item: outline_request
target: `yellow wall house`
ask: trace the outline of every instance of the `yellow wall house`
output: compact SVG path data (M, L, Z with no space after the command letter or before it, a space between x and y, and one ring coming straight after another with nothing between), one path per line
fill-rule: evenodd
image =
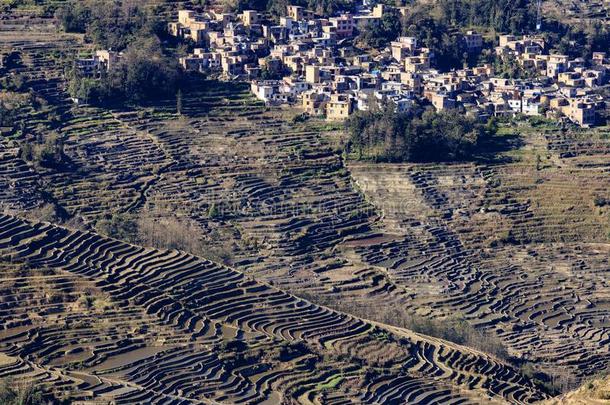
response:
M329 102L326 107L326 111L327 119L332 120L340 120L348 118L353 111L352 105L352 101L348 95L342 94L332 94Z
M259 23L259 15L257 11L251 10L244 10L242 16L242 20L245 26L249 26L254 25Z
M581 99L570 99L568 106L563 107L563 113L573 122L581 126L591 126L595 125L596 115L596 110L594 104Z
M302 104L303 110L307 113L311 115L322 115L325 110L325 98L323 94L318 93L314 91L308 91L303 93L302 100Z

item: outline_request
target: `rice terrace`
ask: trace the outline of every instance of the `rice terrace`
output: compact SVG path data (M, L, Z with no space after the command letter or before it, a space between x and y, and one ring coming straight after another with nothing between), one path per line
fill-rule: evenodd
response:
M610 404L610 3L606 0L45 0L0 0L0 405L73 404L355 404Z

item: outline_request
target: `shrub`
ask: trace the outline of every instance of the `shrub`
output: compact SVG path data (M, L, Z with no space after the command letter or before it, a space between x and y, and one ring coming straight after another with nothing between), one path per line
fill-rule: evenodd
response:
M20 116L20 110L23 108L34 104L34 100L29 95L10 92L5 92L0 94L0 127L12 127L18 124L23 125L23 120Z
M609 205L610 205L610 199L604 197L598 196L597 195L594 199L594 205L597 207L603 207Z
M40 388L29 385L17 384L9 380L0 380L0 404L7 405L34 405L52 403L57 403L54 401L45 399L45 396Z
M301 357L311 352L306 345L302 342L292 342L290 343L286 343L281 345L278 358L281 362L285 362L290 361L298 357Z
M309 114L305 113L300 114L296 115L291 120L293 124L303 123L309 119Z
M59 136L54 134L46 138L45 143L41 145L39 149L37 158L41 166L46 167L57 167L62 165L65 161L65 157L63 145L63 142Z
M25 90L28 79L27 75L16 73L18 74L12 74L4 76L0 81L0 88L2 88L10 91L21 92Z
M212 203L209 208L208 211L208 218L211 219L215 219L219 217L220 215L220 213L218 209L215 204L216 203Z
M115 214L109 219L101 220L96 223L96 228L98 232L107 236L132 243L138 242L138 227L135 218L127 214Z
M41 167L59 169L68 164L68 159L64 151L63 141L58 134L52 133L45 139L43 143L39 143L34 141L25 142L21 145L20 152L21 158L37 166Z

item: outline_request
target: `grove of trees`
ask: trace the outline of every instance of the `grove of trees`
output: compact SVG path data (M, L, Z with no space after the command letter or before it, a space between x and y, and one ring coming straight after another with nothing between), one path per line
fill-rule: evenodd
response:
M164 55L159 39L155 37L146 37L135 40L127 47L117 65L97 79L80 76L76 71L70 72L71 77L68 90L72 96L91 104L103 105L127 101L134 103L166 97L174 97L180 87L181 73L177 60Z
M80 0L68 3L56 10L55 17L65 32L84 33L86 39L105 49L112 49L119 52L124 49L132 42L141 38L161 35L164 31L165 24L157 15L153 2L149 0Z
M345 123L349 136L347 151L358 159L367 159L386 162L432 162L465 160L473 158L481 141L495 133L495 126L491 122L486 125L457 111L444 111L436 112L432 109L414 108L405 113L395 113L392 104L364 112L360 111L352 115Z
M179 87L181 72L176 58L165 54L160 38L164 36L164 21L157 16L154 2L147 0L83 0L68 3L56 11L56 18L65 31L84 33L86 39L92 42L100 49L111 49L115 51L123 51L123 56L117 66L99 78L84 77L74 70L68 73L70 80L68 90L72 96L87 103L100 105L127 102L137 103L145 100L175 96Z
M358 39L367 46L374 48L379 48L387 45L398 37L401 31L401 22L399 13L395 11L390 11L392 12L385 13L383 17L379 20L369 23L368 27L361 32Z
M57 404L61 404L62 402L48 395L44 395L43 392L40 388L25 384L17 384L12 381L5 379L0 380L0 404L5 405L30 405Z
M603 52L610 53L610 26L602 24L600 21L583 23L577 26L563 24L556 21L548 21L545 25L544 35L547 42L556 52L574 57L582 57L586 59L590 58L593 52Z
M528 31L534 30L536 23L536 2L529 0L439 0L436 5L438 12L434 13L443 24L460 27L475 26L490 28L498 32L504 32L518 34Z
M473 27L498 33L527 34L535 32L537 12L535 2L528 0L440 0L433 3L425 3L414 6L402 21L402 34L418 37L424 45L432 50L436 57L437 66L443 70L461 67L466 60L464 45L458 36L451 34L457 30ZM584 22L578 26L565 24L559 21L544 19L542 32L549 47L560 53L575 57L590 58L592 51L610 52L610 28L600 22Z

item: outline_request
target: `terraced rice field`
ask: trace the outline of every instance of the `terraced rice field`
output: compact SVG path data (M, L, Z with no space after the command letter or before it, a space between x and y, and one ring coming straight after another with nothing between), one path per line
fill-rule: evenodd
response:
M543 3L544 16L551 16L561 21L573 24L578 24L584 21L600 21L606 24L610 21L610 13L607 0L572 0L566 1L548 0Z
M608 199L607 141L600 139L593 145L552 132L528 136L523 157L513 163L390 167L351 164L348 171L324 134L288 124L276 111L268 111L233 92L204 92L186 101L192 113L186 118L139 118L136 114L118 116L121 121L137 131L147 131L171 161L155 180L150 181L132 210L143 210L161 218L175 213L196 224L209 246L231 244L232 262L253 277L293 291L351 301L396 303L413 312L435 318L458 313L475 326L500 337L513 354L546 366L547 371L571 373L575 381L607 367L608 355L604 344L607 328L604 278L609 228L606 207L595 207L595 198ZM388 203L402 210L398 215L385 214ZM209 214L212 206L221 214L212 218Z
M383 208L388 231L396 235L392 241L356 249L366 262L387 269L390 280L409 289L412 298L407 304L414 311L426 310L432 318L458 313L480 328L498 336L513 353L555 371L562 370L575 379L596 373L608 367L608 284L609 221L607 208L596 206L595 200L609 198L608 157L608 140L598 140L595 145L548 132L531 141L532 156L545 156L542 161L487 165L462 164L439 166L404 165L388 166L354 165L349 168L362 189Z
M0 218L0 253L3 266L0 344L4 359L0 372L1 376L16 376L41 383L63 395L84 398L111 398L120 403L131 403L145 398L153 402L181 401L247 403L293 398L302 403L318 402L328 394L338 403L415 401L421 403L467 403L479 401L529 402L544 398L543 393L513 369L481 353L398 329L388 329L306 302L230 269L179 251L163 251L138 247L91 233L70 230L43 223L31 223L8 215Z

